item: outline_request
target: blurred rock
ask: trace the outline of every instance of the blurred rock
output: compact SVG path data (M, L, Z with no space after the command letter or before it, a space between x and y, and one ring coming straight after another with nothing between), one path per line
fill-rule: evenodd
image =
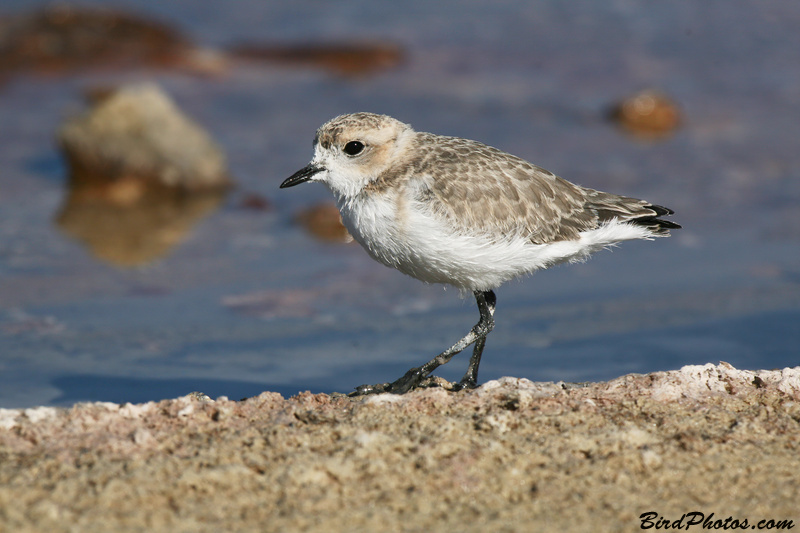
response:
M110 183L72 187L55 221L63 232L85 244L94 256L103 261L119 267L135 267L149 263L163 256L185 239L194 225L218 208L225 196L225 191L210 191L190 193L137 180L124 178Z
M610 116L623 130L638 137L648 139L657 139L666 137L672 134L681 125L681 113L676 103L665 95L655 90L645 90L628 97L611 109Z
M247 44L236 47L227 52L197 46L175 28L165 23L118 9L71 5L67 3L59 3L38 10L0 17L0 80L22 73L59 75L90 70L126 70L139 68L184 69L194 73L216 75L223 73L230 67L231 59L239 58L251 62L266 62L322 68L343 76L365 75L397 66L405 58L402 49L394 44L378 43L347 43L291 46Z
M243 45L229 49L229 54L233 57L253 61L264 61L293 66L306 66L323 68L343 76L356 76L369 74L395 67L404 61L404 52L398 45L383 43L350 43L338 44L330 44L287 46Z
M272 202L266 197L257 193L245 193L239 201L239 207L243 209L258 211L268 211L272 210Z
M187 190L223 189L231 184L226 168L225 157L221 150L197 124L181 113L169 97L155 85L144 84L124 87L101 96L90 110L81 116L67 120L58 133L58 139L69 163L71 184L75 186L86 183L92 184L134 179Z
M331 203L324 203L315 205L300 212L296 215L295 220L305 227L308 232L315 237L323 241L347 243L354 241L352 237L344 226L342 222L340 214L336 206Z
M58 3L40 10L0 18L0 73L29 72L55 74L88 69L122 69L134 67L166 67L184 64L193 51L191 43L175 29L166 24L122 11Z

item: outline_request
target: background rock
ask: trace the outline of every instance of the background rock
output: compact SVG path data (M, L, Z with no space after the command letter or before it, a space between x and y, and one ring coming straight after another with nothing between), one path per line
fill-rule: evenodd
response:
M166 186L190 190L224 188L230 185L224 154L205 131L183 114L166 94L154 84L140 84L121 88L102 98L84 115L68 120L59 131L58 138L68 160L73 186L77 184L119 180L126 178L136 178Z

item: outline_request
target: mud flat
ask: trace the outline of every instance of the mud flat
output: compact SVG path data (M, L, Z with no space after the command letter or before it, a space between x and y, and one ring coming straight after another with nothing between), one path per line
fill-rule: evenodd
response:
M41 408L0 411L0 531L421 531L625 531L640 530L645 512L652 520L702 517L706 520L768 525L789 519L800 526L800 367L769 371L743 371L724 363L643 375L627 375L609 382L575 385L506 378L486 383L477 390L453 393L437 388L417 391L403 396L385 395L354 399L338 396L303 394L287 399L269 391L244 401L204 400L198 395L138 405L101 403L79 404L69 409Z

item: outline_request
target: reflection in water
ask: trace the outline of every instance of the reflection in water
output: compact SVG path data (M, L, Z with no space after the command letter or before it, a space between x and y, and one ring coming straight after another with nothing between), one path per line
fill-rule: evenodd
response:
M158 259L186 238L191 228L203 218L217 209L226 194L224 190L189 193L185 191L150 184L134 179L123 179L103 185L85 185L72 187L56 219L58 226L67 234L84 243L96 257L115 266L126 267L140 266Z

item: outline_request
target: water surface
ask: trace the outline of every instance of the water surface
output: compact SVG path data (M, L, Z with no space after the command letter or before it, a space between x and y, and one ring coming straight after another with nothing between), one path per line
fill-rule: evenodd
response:
M403 48L405 60L394 68L351 78L308 66L236 64L222 77L204 77L177 71L140 70L47 77L24 75L5 80L0 96L0 406L67 405L80 401L142 402L198 391L238 398L269 389L284 393L346 391L361 383L391 380L426 360L462 336L478 320L474 302L452 289L425 285L373 262L358 246L320 242L292 221L299 210L330 198L320 184L279 191L278 183L309 161L314 130L334 115L361 110L391 114L421 130L476 139L515 153L582 185L647 199L673 208L683 228L670 239L625 244L584 264L556 268L498 289L497 327L488 340L480 380L510 375L539 380L596 380L723 360L749 370L800 364L800 93L800 5L778 1L747 4L722 2L642 4L627 2L552 2L429 3L297 2L282 6L258 2L102 2L168 21L204 46L223 47L247 42L288 43L363 41L391 43ZM135 81L156 81L225 148L238 187L219 208L200 217L176 247L149 263L124 267L102 259L55 223L66 198L66 169L53 138L63 118L80 110L86 87ZM670 138L650 143L625 136L604 118L609 105L644 87L656 87L678 101L685 124ZM244 209L240 204L251 193L268 198L271 210ZM439 373L452 380L462 374L468 357L461 355ZM6 11L29 10L43 3L15 0L4 2Z

